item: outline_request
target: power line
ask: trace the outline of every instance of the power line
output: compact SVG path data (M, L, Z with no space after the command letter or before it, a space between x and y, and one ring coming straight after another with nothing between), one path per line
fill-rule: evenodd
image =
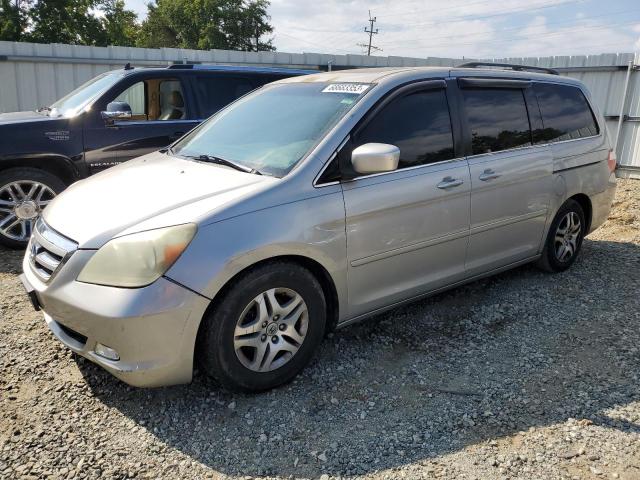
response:
M371 12L369 9L369 18L370 28L368 31L366 26L364 29L364 32L369 34L369 40L367 52L367 56L370 56L372 48L377 51L381 51L381 49L372 45L372 39L374 34L378 34L379 32L377 28L374 31L373 26L376 21L377 21L376 17L371 17ZM361 46L364 44L358 44Z
M421 26L435 26L458 23L469 20L478 20L505 16L513 14L535 11L562 6L573 3L583 3L587 0L568 0L562 3L554 2L549 2L540 4L535 6L522 9L506 10L498 13L483 15L467 15L456 17L452 17L450 20L444 21L420 22L416 23L403 23L402 27Z
M481 42L485 44L501 44L521 40L534 40L540 38L550 37L568 34L566 33L589 31L604 29L623 26L632 25L638 23L637 21L626 21L628 22L614 23L609 23L605 25L589 26L580 26L572 28L543 33L532 33L528 35L514 36L490 40L479 40L468 42L449 42L430 44L426 45L422 48L430 49L434 48L454 46L469 46L476 45ZM406 44L407 41L389 43L388 45L398 44L399 43Z
M574 19L544 23L543 25L535 25L531 27L525 27L536 29L541 28L545 28L549 26L563 25L567 24L580 26L580 22L585 23L590 20L607 17L626 14L640 11L637 7L636 9L627 10L591 16L587 16L580 18L578 23ZM514 26L498 29L481 31L472 33L441 36L439 35L433 39L435 40L454 39L483 36L485 35L496 34L513 31L519 31L523 30L523 26ZM404 44L406 41L393 41L389 43L384 43L387 45L394 45L400 43ZM475 41L480 42L484 40L480 38ZM583 25L589 27L589 24L587 23ZM426 38L427 41L432 39Z

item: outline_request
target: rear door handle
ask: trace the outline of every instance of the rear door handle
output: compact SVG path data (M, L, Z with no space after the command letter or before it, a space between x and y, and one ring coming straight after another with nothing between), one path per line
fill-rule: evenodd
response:
M449 176L447 176L439 183L437 184L437 188L442 189L446 189L456 187L461 185L464 183L463 180L459 179L455 179Z
M491 169L486 169L478 178L482 181L487 181L499 178L501 176L495 172Z

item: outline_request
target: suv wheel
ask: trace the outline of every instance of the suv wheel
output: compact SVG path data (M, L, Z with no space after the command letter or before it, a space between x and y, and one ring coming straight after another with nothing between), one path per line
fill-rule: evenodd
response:
M59 193L65 188L65 184L57 177L47 172L33 168L13 168L0 172L0 243L11 248L24 248L27 244L36 221L47 204Z
M559 272L568 269L575 261L581 248L582 243L586 229L586 224L584 212L581 206L575 200L569 199L561 206L554 219L550 227L542 255L537 265L542 269L549 272Z
M272 388L290 381L308 364L324 335L326 316L325 300L321 286L310 272L295 263L275 262L260 266L250 271L232 285L203 320L198 347L198 357L205 372L223 386L232 390L251 391L260 391Z

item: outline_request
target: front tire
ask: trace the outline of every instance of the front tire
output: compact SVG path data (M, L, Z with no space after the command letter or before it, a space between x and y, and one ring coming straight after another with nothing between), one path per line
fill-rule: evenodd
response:
M294 263L284 262L270 262L250 270L231 285L204 318L199 337L197 356L205 373L229 390L255 392L267 390L291 381L309 362L323 338L326 322L326 305L322 288L316 278L306 269Z
M16 249L25 248L28 242L36 220L49 202L57 195L64 190L66 186L63 181L49 172L33 168L13 168L0 172L0 243L8 247Z
M575 261L580 251L586 230L586 221L584 212L579 203L572 199L568 199L559 209L549 229L542 254L537 264L542 270L549 272L560 272L569 268Z

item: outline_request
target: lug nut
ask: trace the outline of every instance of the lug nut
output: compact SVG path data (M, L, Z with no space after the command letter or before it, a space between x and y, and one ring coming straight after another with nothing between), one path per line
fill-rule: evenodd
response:
M277 342L278 338L277 336L273 336L272 338L272 342L275 343Z
M262 328L265 328L268 324L266 321L262 323Z
M264 341L262 342L266 341L267 337L266 333L265 335L264 333L261 337L261 341Z
M280 317L280 316L276 314L276 316L275 314L273 318L276 322Z
M279 327L280 330L283 331L286 329L286 324L282 323L284 324L280 324Z

